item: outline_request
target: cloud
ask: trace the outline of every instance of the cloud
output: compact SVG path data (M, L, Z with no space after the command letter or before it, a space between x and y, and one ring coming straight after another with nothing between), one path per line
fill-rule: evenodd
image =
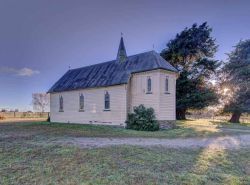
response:
M29 68L23 68L17 71L17 75L22 76L31 76L37 74L41 73L40 72L36 70L33 70Z
M40 72L41 71L31 69L26 67L18 69L17 68L5 67L0 67L0 74L13 74L19 76L32 76L36 74L39 74Z

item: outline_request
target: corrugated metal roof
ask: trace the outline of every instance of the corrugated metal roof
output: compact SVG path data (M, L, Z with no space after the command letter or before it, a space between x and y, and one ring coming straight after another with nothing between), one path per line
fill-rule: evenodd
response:
M120 63L115 60L98 64L93 65L75 69L69 70L52 86L48 92L49 93L66 91L80 89L98 87L102 87L115 85L124 84L128 83L129 77L131 73L154 70L155 69L163 69L175 72L178 72L172 65L162 58L159 54L154 51L147 52L131 56L129 56L125 62Z

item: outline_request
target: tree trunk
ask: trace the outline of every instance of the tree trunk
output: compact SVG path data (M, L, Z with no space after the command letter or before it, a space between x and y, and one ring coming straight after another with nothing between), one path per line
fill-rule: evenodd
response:
M241 113L235 112L232 114L231 120L230 118L229 122L234 123L240 123L239 118L240 120Z
M179 120L186 120L186 110L184 109L177 109L176 112L176 119Z

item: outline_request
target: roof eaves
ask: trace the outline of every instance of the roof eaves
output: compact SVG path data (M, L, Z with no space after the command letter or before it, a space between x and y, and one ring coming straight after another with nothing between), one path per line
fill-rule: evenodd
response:
M93 87L89 87L83 88L82 87L76 88L72 88L64 90L53 91L49 91L46 93L57 93L70 91L88 89L99 88L103 88L108 87L121 85L129 83L127 82L122 82L124 83L120 83L109 85L102 85Z

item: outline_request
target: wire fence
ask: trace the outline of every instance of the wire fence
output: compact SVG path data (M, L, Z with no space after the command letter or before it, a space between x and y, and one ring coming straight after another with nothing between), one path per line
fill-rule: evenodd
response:
M47 112L0 112L0 120L8 119L17 118L42 118L47 119L49 115L49 113Z

